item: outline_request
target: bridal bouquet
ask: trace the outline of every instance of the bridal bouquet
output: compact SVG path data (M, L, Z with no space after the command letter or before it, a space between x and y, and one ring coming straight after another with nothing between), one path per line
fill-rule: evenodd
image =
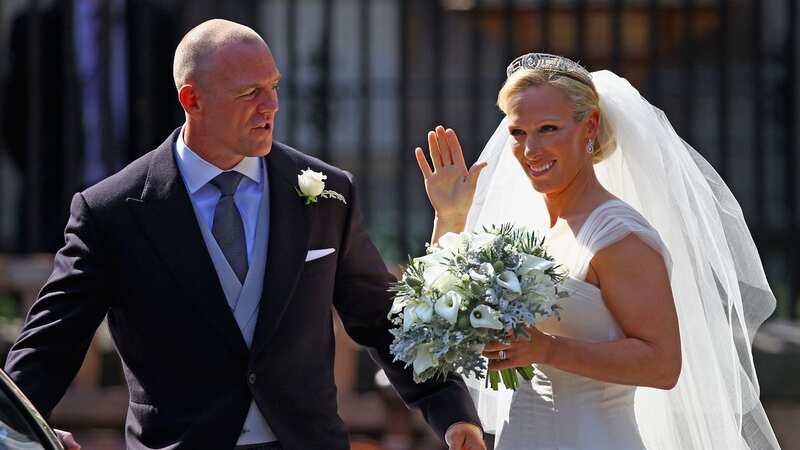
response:
M413 366L415 382L421 383L433 377L456 373L484 378L487 369L486 360L480 356L484 345L493 341L507 341L511 334L527 336L526 328L558 314L557 300L565 295L559 285L564 276L543 248L543 241L532 232L506 224L476 233L447 233L437 243L428 247L427 256L411 259L401 279L390 288L396 295L388 318L398 327L391 329L394 339L390 349L395 358ZM487 382L496 390L501 380L507 388L517 389L517 373L527 380L532 378L533 370L531 366L488 372Z

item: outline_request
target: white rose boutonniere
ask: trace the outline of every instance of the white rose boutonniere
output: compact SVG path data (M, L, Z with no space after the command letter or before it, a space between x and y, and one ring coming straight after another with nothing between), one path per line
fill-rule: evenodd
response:
M345 198L337 192L330 190L325 190L325 181L328 177L321 172L317 172L307 168L298 175L298 186L296 190L299 196L305 199L306 205L317 202L319 197L326 198L334 198L346 204Z

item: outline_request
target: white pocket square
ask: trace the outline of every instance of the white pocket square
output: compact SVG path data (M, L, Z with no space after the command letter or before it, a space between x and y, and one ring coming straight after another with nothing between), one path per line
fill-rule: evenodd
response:
M324 249L317 249L309 250L305 260L307 262L315 260L323 257L335 252L335 248L326 248Z

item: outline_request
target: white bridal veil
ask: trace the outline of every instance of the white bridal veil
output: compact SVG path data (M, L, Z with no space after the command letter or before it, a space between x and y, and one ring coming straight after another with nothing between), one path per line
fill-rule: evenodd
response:
M715 450L752 449L779 449L778 444L759 400L759 390L751 350L754 332L775 309L775 299L768 285L759 256L738 203L719 175L706 160L678 136L663 113L644 99L628 81L608 71L592 72L592 80L599 95L602 115L616 133L617 146L607 159L595 165L596 174L604 187L641 213L660 234L671 256L671 284L679 318L683 359L682 371L677 387L668 391L639 387L636 396L636 414L641 434L648 449ZM489 141L478 160L490 163L480 177L467 225L468 232L486 225L510 221L531 226L544 225L548 219L541 195L535 192L508 147L509 137L504 120ZM492 432L501 429L508 415L512 391L494 392L473 381L469 383L486 430Z

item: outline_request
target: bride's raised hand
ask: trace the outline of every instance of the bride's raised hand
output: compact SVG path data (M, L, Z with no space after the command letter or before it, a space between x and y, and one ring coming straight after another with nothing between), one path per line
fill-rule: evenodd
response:
M465 222L476 188L478 178L482 169L486 167L486 162L476 163L467 170L461 146L455 131L437 125L435 131L430 131L427 136L430 156L434 169L429 165L422 147L415 148L415 156L424 178L425 186L428 197L434 209L438 220L446 220L450 222Z

